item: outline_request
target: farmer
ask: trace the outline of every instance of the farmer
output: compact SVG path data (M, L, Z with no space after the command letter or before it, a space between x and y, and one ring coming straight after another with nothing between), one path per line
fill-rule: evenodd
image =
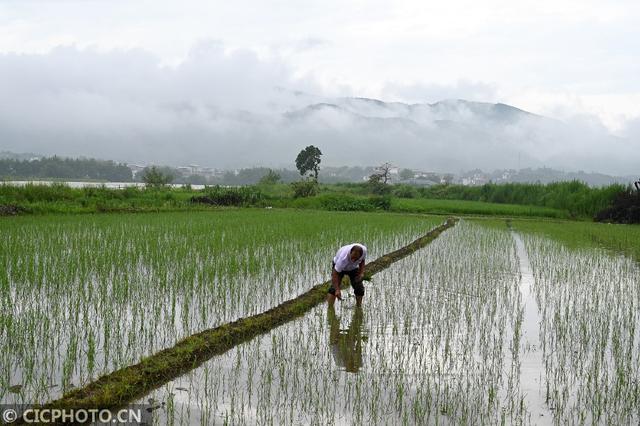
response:
M344 275L348 275L356 297L356 302L357 306L361 306L362 301L365 291L364 292L363 280L367 250L365 246L359 243L355 243L341 247L337 252L333 260L332 269L332 284L328 291L327 298L328 305L333 305L336 298L342 301L340 284Z

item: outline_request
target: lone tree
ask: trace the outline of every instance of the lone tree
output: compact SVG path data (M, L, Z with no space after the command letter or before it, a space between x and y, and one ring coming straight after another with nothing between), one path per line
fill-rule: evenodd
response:
M321 156L322 154L318 147L311 145L301 151L296 158L296 166L302 176L303 176L307 173L312 172L313 177L317 182L319 170L319 165L321 161Z
M383 178L381 174L375 173L369 176L367 184L371 193L378 195L384 195L389 193L390 189L388 185L382 182Z
M161 187L167 185L173 181L174 177L170 172L164 172L159 168L155 166L144 168L142 175L142 179L147 187Z
M382 183L387 184L387 183L390 178L390 174L391 170L394 166L390 163L386 162L376 168L376 172L380 177L382 181Z

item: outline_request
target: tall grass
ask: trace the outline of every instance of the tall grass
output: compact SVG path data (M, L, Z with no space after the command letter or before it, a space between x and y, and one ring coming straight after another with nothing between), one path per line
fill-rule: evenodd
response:
M499 184L491 183L479 186L440 184L427 187L417 187L399 184L390 187L390 191L395 197L413 199L448 200L474 201L486 203L532 206L562 211L573 217L593 218L595 214L608 206L613 200L616 194L625 189L623 185L617 184L601 187L590 187L581 181L571 181L546 184L530 183L503 183ZM341 190L347 193L363 195L368 193L370 188L365 184L351 184L334 184L330 190Z
M289 185L269 185L234 188L211 187L198 191L187 188L136 188L118 189L96 188L74 189L61 184L48 185L28 184L24 188L3 184L0 187L0 205L16 205L31 213L69 213L192 210L201 210L223 205L296 208L343 211L369 211L382 210L417 213L517 216L566 218L572 217L589 218L605 204L611 187L605 190L586 189L578 185L575 193L570 192L571 185L558 186L567 190L558 192L553 187L533 186L541 198L536 200L514 197L511 204L486 198L477 188L461 187L459 193L445 186L442 193L433 190L409 188L418 195L407 197L405 187L398 187L390 195L382 196L368 194L366 188L358 185L321 185L321 192L316 196L295 198ZM547 202L551 198L565 202ZM467 195L467 190L479 196ZM520 188L526 193L528 186ZM496 186L496 192L503 186Z

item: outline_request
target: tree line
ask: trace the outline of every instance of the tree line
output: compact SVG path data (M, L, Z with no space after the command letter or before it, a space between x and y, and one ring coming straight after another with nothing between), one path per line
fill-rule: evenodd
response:
M32 160L0 159L0 177L7 179L23 178L28 179L43 179L50 178L63 179L100 180L122 182L133 181L132 171L124 164L103 160L80 158L74 159L54 156Z

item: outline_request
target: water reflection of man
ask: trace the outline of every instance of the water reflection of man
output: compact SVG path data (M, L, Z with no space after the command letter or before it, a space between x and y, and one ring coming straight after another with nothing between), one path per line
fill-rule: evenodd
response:
M362 333L363 312L361 307L356 307L353 314L348 330L340 330L340 320L337 316L333 305L329 305L327 312L327 316L330 328L330 334L329 341L333 356L337 366L343 368L348 372L358 372L362 364L362 342L363 338Z

